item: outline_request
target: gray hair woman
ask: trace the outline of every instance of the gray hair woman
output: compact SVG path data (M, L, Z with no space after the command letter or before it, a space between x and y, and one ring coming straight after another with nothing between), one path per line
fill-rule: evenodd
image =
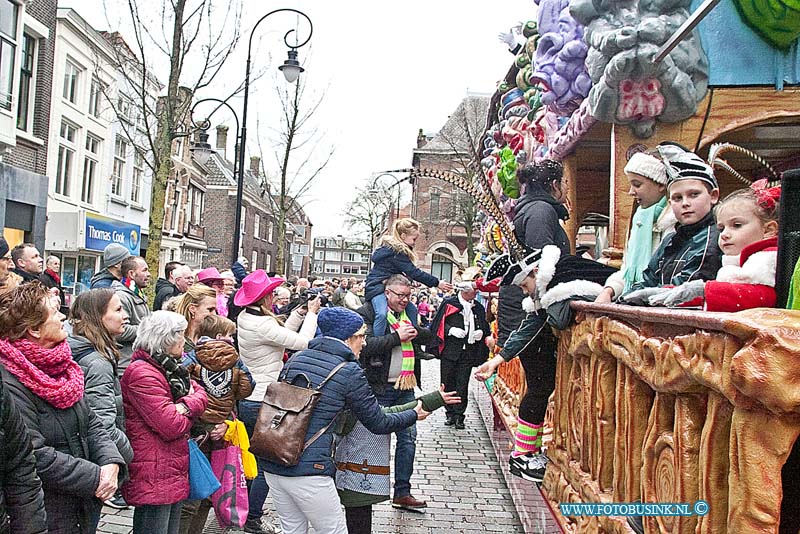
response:
M133 523L133 533L174 534L179 530L181 503L189 494L188 470L189 466L187 441L192 424L204 412L208 401L204 389L190 378L187 370L180 365L187 322L183 316L169 311L156 311L139 323L131 365L126 369L121 382L128 437L134 451L134 459L130 467L130 480L123 485L123 496L128 503L136 506Z

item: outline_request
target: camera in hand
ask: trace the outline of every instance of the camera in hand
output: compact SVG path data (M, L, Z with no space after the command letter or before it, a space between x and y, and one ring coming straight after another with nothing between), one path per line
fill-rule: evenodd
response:
M309 300L319 297L321 307L325 307L329 306L327 293L324 292L322 288L313 288L305 289L306 288L300 290L299 295L292 299L292 300L280 313L288 314L296 308L299 307L306 307Z

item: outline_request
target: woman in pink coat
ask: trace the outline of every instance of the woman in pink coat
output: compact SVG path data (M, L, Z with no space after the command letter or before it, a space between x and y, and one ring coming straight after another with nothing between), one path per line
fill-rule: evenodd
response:
M181 501L187 498L189 491L189 462L187 441L192 424L207 408L207 395L202 387L190 379L187 370L180 365L187 322L180 314L167 311L156 311L139 324L131 363L120 380L128 434L135 456L130 466L130 480L123 485L122 492L126 501L135 507L133 522L133 534L177 534L180 523Z

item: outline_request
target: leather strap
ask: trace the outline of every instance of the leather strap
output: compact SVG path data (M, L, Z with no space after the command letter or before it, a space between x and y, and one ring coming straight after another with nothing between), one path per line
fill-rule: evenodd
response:
M388 476L390 474L390 470L389 466L374 466L367 464L366 461L362 464L347 462L337 462L337 469L344 472L345 470L362 474L384 475Z
M303 448L303 452L325 433L337 418L335 416L329 423L319 430L306 441ZM332 369L328 376L315 388L316 391L320 391L327 381L333 377L336 373L348 363L347 361L343 361Z

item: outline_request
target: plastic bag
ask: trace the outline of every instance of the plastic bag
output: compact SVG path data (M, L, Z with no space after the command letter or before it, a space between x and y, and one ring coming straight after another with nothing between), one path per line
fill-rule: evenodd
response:
M223 439L228 442L237 447L241 450L241 459L245 477L251 480L255 478L258 474L257 462L255 457L249 450L249 438L243 423L238 420L226 420L225 423L229 426Z

